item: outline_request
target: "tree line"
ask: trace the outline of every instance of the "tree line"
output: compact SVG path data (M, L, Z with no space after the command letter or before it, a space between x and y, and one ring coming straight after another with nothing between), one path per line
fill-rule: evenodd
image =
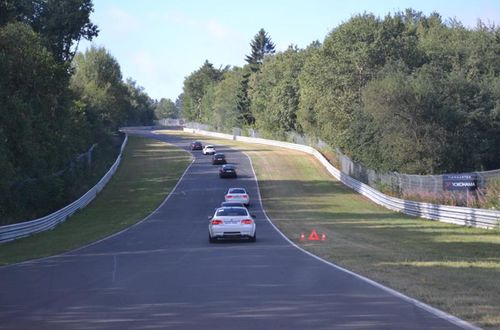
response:
M36 209L46 202L51 207L62 207L53 200L66 200L64 185L75 185L70 181L59 182L52 175L68 167L76 156L86 151L95 143L103 144L105 150L121 125L150 125L155 117L155 112L164 108L162 101L154 101L131 78L124 81L118 61L104 47L92 47L81 54L76 50L81 39L91 40L98 35L99 29L89 18L93 8L92 0L1 0L0 5L0 218L4 219L18 215L36 213ZM27 190L25 182L45 182L43 187ZM55 182L56 186L49 187L47 182Z
M464 27L458 20L445 20L436 12L428 16L411 9L380 18L368 13L355 16L333 29L322 42L314 41L304 50L292 45L286 50L276 53L271 39L265 30L260 30L251 42L251 54L246 57L245 67L215 67L207 61L197 70L185 78L183 92L183 115L186 120L206 123L219 130L231 131L232 127L255 128L272 138L285 139L288 133L293 132L319 138L356 160L375 170L422 174L430 174L494 169L500 166L500 28L479 22L474 29Z

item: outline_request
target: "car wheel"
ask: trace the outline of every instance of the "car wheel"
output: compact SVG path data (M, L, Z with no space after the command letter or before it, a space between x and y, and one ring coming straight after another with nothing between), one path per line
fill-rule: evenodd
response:
M216 239L211 237L210 234L210 232L208 236L209 240L209 243L215 243L216 241Z
M250 238L250 242L256 242L257 238L256 231L254 235L254 236Z

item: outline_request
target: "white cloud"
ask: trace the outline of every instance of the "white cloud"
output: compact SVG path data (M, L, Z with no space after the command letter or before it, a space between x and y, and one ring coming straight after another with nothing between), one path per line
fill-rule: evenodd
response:
M109 21L110 25L106 27L112 29L116 32L117 31L122 33L137 29L141 26L140 20L135 17L124 10L120 8L115 7L108 8Z
M173 22L184 27L190 27L195 29L199 32L206 33L208 32L208 35L220 41L224 41L233 40L239 37L237 31L225 26L219 22L215 20L201 20L184 14L180 12L169 12L164 16L170 24Z
M198 25L198 22L193 18L183 14L184 13L176 12L171 12L173 13L168 13L166 16L167 20L171 20L176 23L181 25L185 25L194 26Z
M215 37L215 38L225 40L223 39L231 38L231 37L236 34L231 30L223 26L217 22L212 20L207 22L206 23L206 27L210 34Z
M143 50L138 52L133 55L133 62L137 69L139 73L150 77L155 77L157 73L157 71L155 67L155 62L150 53L146 51Z

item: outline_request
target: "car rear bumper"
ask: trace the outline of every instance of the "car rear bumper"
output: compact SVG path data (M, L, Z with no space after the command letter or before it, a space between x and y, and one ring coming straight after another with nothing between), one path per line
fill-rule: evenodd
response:
M225 201L228 202L234 202L243 203L244 205L248 205L249 203L249 199L237 198L225 198Z
M237 176L237 174L235 173L221 173L218 175L222 178L236 178Z
M230 240L233 239L252 239L255 235L255 227L251 228L229 228L212 228L211 232L209 229L210 236L213 238Z

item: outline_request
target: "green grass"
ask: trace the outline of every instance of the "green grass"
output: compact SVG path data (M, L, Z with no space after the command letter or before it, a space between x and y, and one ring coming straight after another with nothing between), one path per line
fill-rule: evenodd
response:
M227 140L218 140L197 136L197 138L210 143L234 146L246 151L252 159L258 178L265 209L274 222L284 234L304 248L321 257L463 319L489 329L500 329L500 231L479 229L453 225L412 217L389 211L369 201L332 178L317 160L307 154L263 145L245 144ZM319 234L326 233L326 242L300 242L300 233L307 235L315 228Z
M159 141L131 136L124 152L124 156L118 170L105 188L92 203L53 230L22 239L0 245L0 265L48 256L74 249L103 238L121 230L141 220L159 206L178 181L180 177L192 159L188 153L173 146Z

